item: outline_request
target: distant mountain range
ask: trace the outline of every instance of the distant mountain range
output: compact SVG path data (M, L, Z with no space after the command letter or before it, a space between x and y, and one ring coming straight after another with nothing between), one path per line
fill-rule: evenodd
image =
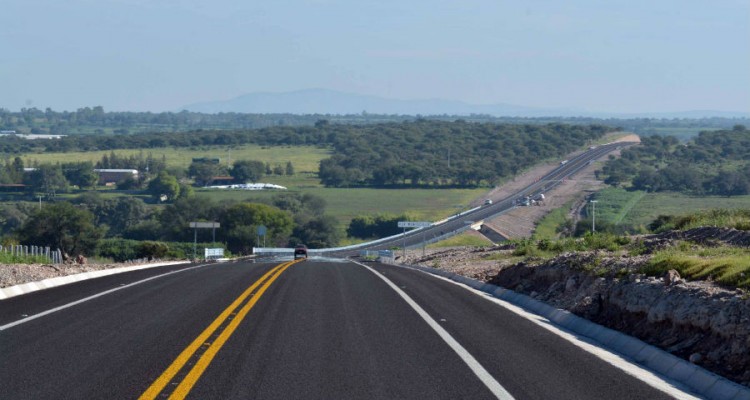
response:
M547 116L609 118L700 118L709 117L746 118L750 117L750 112L729 112L704 110L664 113L612 113L565 109L539 108L499 103L486 105L471 104L459 101L438 99L410 100L392 99L375 96L348 93L324 89L309 89L282 93L261 92L246 94L229 100L195 103L182 107L181 110L214 114L222 112L251 113L327 114L339 115L367 113L374 114L419 115L461 115L482 114L500 117L542 117Z

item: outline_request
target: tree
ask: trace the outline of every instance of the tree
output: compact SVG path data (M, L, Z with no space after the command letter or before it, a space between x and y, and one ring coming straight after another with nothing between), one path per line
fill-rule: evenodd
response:
M294 174L295 172L294 167L291 161L288 161L286 164L285 170L285 174L289 176L295 175Z
M180 195L180 186L175 177L170 175L165 171L161 171L158 176L149 183L148 188L149 193L159 202L166 201L174 201Z
M188 172L189 176L193 177L197 185L202 186L206 186L212 183L214 177L222 174L225 172L221 166L211 162L195 161L191 163Z
M36 205L27 203L18 203L14 205L8 204L0 205L0 235L5 235L21 227L31 214L33 214L36 210Z
M189 227L189 222L206 221L216 221L221 211L216 205L214 201L207 197L202 197L194 196L186 198L179 197L173 204L166 206L158 217L159 225L159 230L163 232L162 237L165 240L178 241L193 241L193 233ZM225 228L222 224L222 230Z
M262 178L265 172L265 166L263 162L251 160L238 160L233 163L233 167L230 172L230 174L234 179L234 181L238 183L257 182Z
M121 197L115 200L110 200L111 206L111 211L106 215L100 216L100 219L109 226L111 235L121 235L126 231L138 225L142 220L147 219L149 215L149 211L144 202L138 198L130 197Z
M295 226L288 244L292 246L299 244L305 244L309 247L314 248L324 248L336 246L340 240L341 234L338 228L336 219L331 216L322 216L322 215L305 220L302 218L295 218Z
M99 240L103 235L103 230L94 224L94 216L91 212L77 208L69 202L60 202L47 205L28 218L18 232L18 238L24 243L43 245L59 248L65 256L90 255L94 253Z
M28 183L33 191L45 193L48 197L55 197L60 192L67 192L69 184L64 176L60 165L42 164L28 176Z
M65 163L61 166L64 176L72 185L76 185L80 188L95 188L99 178L97 173L94 170L93 162L87 161L89 162L83 162Z
M226 209L220 217L222 235L225 240L230 251L238 253L249 253L257 242L257 226L264 225L267 229L267 235L272 245L281 245L287 242L293 227L292 217L286 212L268 205L255 203L238 203Z

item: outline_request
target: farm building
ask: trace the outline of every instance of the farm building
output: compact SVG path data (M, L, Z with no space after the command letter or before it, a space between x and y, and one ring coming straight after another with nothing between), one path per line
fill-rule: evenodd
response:
M134 179L138 179L138 170L132 169L93 169L99 176L99 180L98 184L103 185L112 184L120 182L130 177Z

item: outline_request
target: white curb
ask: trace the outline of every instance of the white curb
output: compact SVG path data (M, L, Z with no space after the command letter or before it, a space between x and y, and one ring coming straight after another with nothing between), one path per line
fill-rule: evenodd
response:
M423 266L398 265L441 276L466 285L527 310L545 318L563 328L576 334L591 338L610 350L626 357L641 365L689 388L699 395L711 399L734 400L750 400L750 388L740 385L633 337L597 324L564 310L558 309L540 301L508 289L445 271Z
M45 279L40 281L31 282L0 289L0 300L45 289L64 285L75 282L116 274L126 272L171 265L187 264L191 261L174 261L170 262L166 262L125 267L121 267L94 271Z

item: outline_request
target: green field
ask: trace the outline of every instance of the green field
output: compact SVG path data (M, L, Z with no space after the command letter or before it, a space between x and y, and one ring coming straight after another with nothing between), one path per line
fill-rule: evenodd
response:
M547 239L552 239L558 237L558 228L564 224L568 214L568 212L572 206L573 202L571 201L560 207L553 210L543 217L537 224L531 237L536 240Z
M470 202L485 194L488 189L408 189L326 188L321 185L317 176L319 162L331 154L328 150L310 146L265 147L254 145L233 146L215 146L185 149L179 148L162 148L137 150L118 150L114 152L119 156L128 156L142 153L159 159L164 158L170 167L187 168L194 157L219 157L222 162L249 159L284 165L288 160L293 163L296 173L292 176L281 176L273 175L262 178L263 182L283 185L293 192L311 193L326 200L327 206L327 213L337 218L342 228L346 227L351 219L357 215L384 213L398 214L407 213L415 219L431 221L436 221L468 208ZM109 155L111 151L94 151L88 152L26 154L20 155L27 166L34 161L41 163L50 163L75 161L100 161L103 155ZM196 195L210 197L217 201L245 201L272 197L280 191L263 191L217 190L196 188ZM107 196L118 196L123 194L113 193L108 190L99 190Z
M467 233L463 233L458 235L457 235L435 243L428 245L427 248L442 248L466 246L479 247L486 247L494 245L489 239Z
M597 193L596 198L598 202L596 206L596 214L597 220L603 220L616 224L627 224L633 226L646 226L660 215L682 215L710 209L750 209L750 196L737 196L731 197L709 196L700 197L674 193L647 193L640 191L627 191L623 189L608 188Z
M380 189L358 188L326 188L319 186L292 190L299 192L308 193L324 198L327 204L326 213L336 217L342 227L347 226L350 220L356 216L384 213L399 214L406 212L415 220L436 221L467 209L470 202L486 193L487 189ZM243 201L271 197L283 191L266 191L262 192L252 191L197 189L196 194L200 196L208 196L218 201L225 200ZM274 179L270 179L273 183L282 182Z
M702 197L692 196L676 193L648 193L641 191L629 191L619 188L607 188L595 194L596 201L596 220L618 226L624 226L628 232L646 232L648 225L661 215L668 215L679 216L714 209L743 209L750 210L750 196L739 196L731 197L709 196ZM553 210L538 222L533 236L534 240L557 238L557 229L564 224L572 202L557 209ZM586 213L590 215L592 210L590 203L586 208Z
M328 150L310 146L263 147L256 145L243 145L241 146L210 146L187 148L165 148L118 150L114 151L119 156L127 156L141 154L145 156L149 154L158 159L165 158L168 166L188 168L193 158L210 157L219 157L222 163L231 163L237 160L256 160L269 163L273 165L278 164L285 165L287 161L292 161L296 172L317 172L320 161L331 154ZM108 155L113 151L91 151L89 152L50 153L34 153L21 155L25 165L30 165L35 160L40 163L50 163L78 161L89 161L96 162L101 160L103 155Z

